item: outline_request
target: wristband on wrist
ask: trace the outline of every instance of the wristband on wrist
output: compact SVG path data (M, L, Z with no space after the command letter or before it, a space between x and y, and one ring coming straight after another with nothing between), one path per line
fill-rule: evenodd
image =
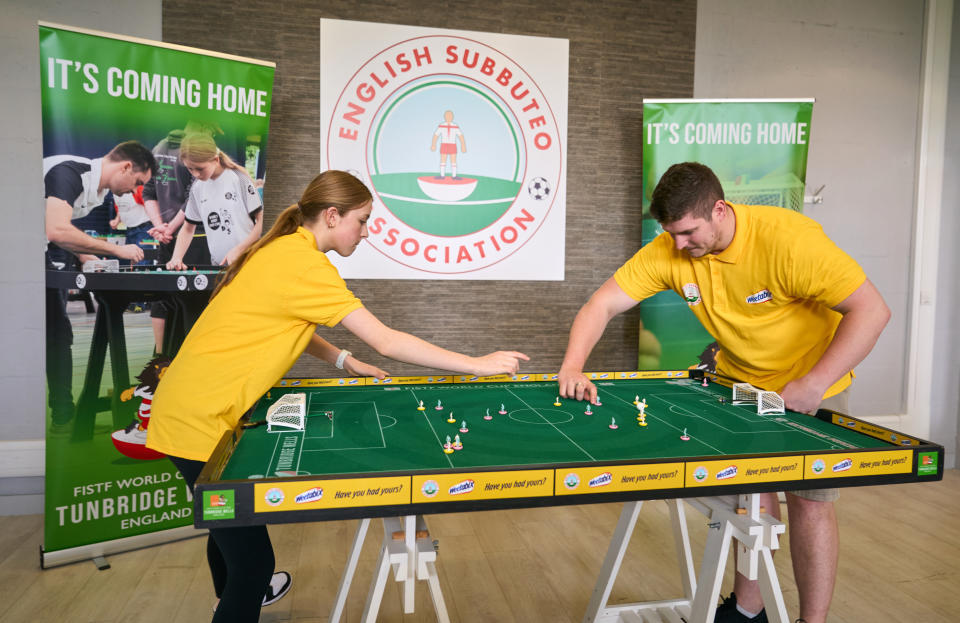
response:
M346 358L353 354L349 351L344 349L340 351L340 352L334 365L339 369L343 369Z

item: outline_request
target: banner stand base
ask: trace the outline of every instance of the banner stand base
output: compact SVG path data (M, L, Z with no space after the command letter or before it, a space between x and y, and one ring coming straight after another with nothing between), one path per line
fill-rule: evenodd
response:
M179 528L96 543L67 549L52 551L45 551L40 545L40 567L44 569L76 562L91 560L102 570L111 568L105 556L171 542L206 535L208 530L198 529L192 526L184 526Z

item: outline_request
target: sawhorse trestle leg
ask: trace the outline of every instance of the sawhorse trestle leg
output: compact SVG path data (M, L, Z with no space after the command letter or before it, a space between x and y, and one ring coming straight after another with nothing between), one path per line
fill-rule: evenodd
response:
M384 536L361 619L365 623L372 623L376 620L384 592L389 571L393 569L395 581L403 583L403 613L414 613L415 581L426 580L437 617L438 623L449 623L449 618L440 586L435 564L437 554L422 515L411 515L400 518L387 518L383 520ZM365 518L360 521L348 558L346 566L329 620L333 623L339 622L344 610L347 596L371 519Z
M682 500L667 500L671 515L675 544L681 564L681 578L684 589L684 598L608 606L607 602L634 529L642 502L626 502L582 623L630 623L635 622L712 623L714 617L731 541L736 541L738 550L737 566L740 573L759 582L768 618L772 623L789 623L771 552L779 548L779 537L785 530L784 524L761 512L758 495L751 494L734 497L695 498L686 501L708 519L709 532L699 575L695 577Z
M681 615L689 614L689 606L693 598L697 585L683 506L681 500L667 500L670 512L675 544L681 564L681 582L684 588L685 597L677 599L607 606L608 600L630 541L643 501L625 503L582 623L611 623L623 621L634 621L659 620L644 618L643 612L651 616L659 616L661 621L672 623L682 623Z

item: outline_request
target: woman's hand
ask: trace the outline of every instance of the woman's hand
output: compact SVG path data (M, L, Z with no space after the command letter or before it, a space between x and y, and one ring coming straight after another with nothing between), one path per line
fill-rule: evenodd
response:
M389 373L373 365L362 362L351 355L347 357L344 363L344 369L353 376L360 377L374 377L381 380L390 374Z
M473 358L475 363L474 374L478 376L488 376L500 374L516 374L519 369L520 361L529 361L529 357L522 353L515 351L499 351L480 357Z

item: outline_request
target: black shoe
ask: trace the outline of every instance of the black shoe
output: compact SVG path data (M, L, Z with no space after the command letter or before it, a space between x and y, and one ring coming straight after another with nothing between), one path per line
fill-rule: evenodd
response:
M747 617L737 610L737 603L735 594L731 593L729 597L723 599L722 604L718 606L715 616L714 623L743 623L747 622L756 623L769 623L764 609L751 619Z
M274 603L283 597L290 589L292 582L290 574L284 571L274 573L269 584L265 595L263 599L262 606L267 606Z

